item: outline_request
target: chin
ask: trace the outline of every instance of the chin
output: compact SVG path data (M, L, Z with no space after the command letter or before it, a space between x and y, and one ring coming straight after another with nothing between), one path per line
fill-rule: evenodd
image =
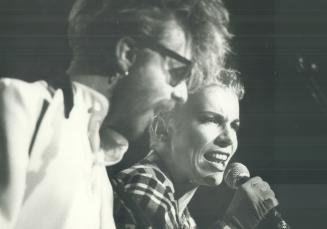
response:
M150 118L149 117L141 116L143 117L138 117L133 120L127 124L127 120L124 127L123 134L129 141L133 141L137 140L141 137L142 137L146 130L146 129L150 122ZM123 123L122 125L124 125Z
M222 183L223 179L223 175L221 174L215 174L213 175L209 175L204 177L203 180L204 185L209 186L218 186Z

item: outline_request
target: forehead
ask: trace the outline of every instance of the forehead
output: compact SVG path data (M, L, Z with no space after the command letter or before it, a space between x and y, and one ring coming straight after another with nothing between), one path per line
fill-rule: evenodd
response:
M217 85L213 85L215 86L210 86L202 89L194 94L190 95L187 104L187 108L188 112L195 113L206 111L210 112L217 113L224 116L229 119L239 119L239 102L236 94L231 89L222 87Z

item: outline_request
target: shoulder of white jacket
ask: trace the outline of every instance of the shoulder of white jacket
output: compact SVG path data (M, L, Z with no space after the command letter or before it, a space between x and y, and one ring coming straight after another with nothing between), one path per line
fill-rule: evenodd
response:
M27 82L19 79L9 78L1 78L0 81L0 93L1 97L20 98L24 100L32 100L30 99L39 100L50 100L52 96L48 84L44 81Z

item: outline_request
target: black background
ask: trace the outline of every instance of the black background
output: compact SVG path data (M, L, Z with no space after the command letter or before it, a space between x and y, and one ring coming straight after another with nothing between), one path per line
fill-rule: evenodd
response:
M293 228L325 228L327 213L327 144L327 107L324 101L324 96L327 91L326 79L327 63L327 4L325 0L280 0L274 1L252 0L226 0L226 4L230 10L232 32L236 35L232 45L234 53L232 60L241 73L246 85L247 93L241 104L241 128L239 138L239 148L235 160L241 161L249 167L253 176L258 174L271 184L280 202L280 211ZM0 75L33 80L52 77L62 77L71 57L66 36L68 14L73 0L31 0L27 1L17 0L0 1ZM202 228L220 216L231 197L230 191L223 185L218 188L201 188L191 203L191 210ZM305 71L299 70L299 59L304 61ZM309 70L311 65L317 70Z

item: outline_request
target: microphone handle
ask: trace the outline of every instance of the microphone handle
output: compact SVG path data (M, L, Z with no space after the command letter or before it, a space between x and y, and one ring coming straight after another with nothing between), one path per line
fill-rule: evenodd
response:
M268 225L271 225L271 228L274 229L291 229L287 222L283 219L281 213L275 208L274 208L270 210L270 211L266 216L264 220L264 222L266 225L268 220Z

